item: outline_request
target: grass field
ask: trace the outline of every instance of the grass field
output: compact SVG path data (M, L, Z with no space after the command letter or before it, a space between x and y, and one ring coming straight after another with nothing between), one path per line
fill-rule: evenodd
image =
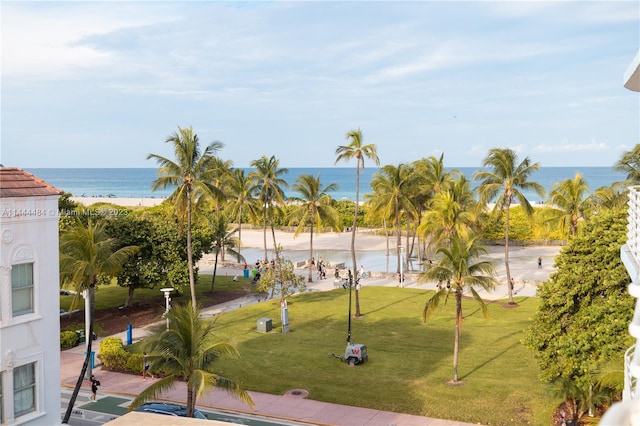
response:
M506 308L497 303L490 305L491 319L485 320L473 300L464 300L463 305L465 317L460 343L459 374L465 385L451 386L446 383L453 375L454 303L451 303L424 325L419 317L431 291L387 287L372 287L361 291L362 318L352 320L352 342L367 344L370 361L353 368L328 353L343 355L347 332L348 293L343 289L319 293L308 293L293 298L289 306L290 333L281 335L279 302L267 301L225 314L217 318L216 329L219 337L230 337L235 342L242 356L240 360L220 360L217 373L242 383L247 389L277 394L299 388L308 390L310 399L487 425L549 425L553 408L556 404L537 377L538 369L532 353L521 345L522 332L529 324L538 302L536 298L518 298L518 308ZM274 330L268 333L257 333L257 320L264 317L273 319Z
M215 329L219 338L232 338L241 353L240 360L219 359L215 372L243 384L246 389L276 394L299 388L308 390L310 399L486 425L550 425L553 408L558 404L537 377L538 369L532 353L520 344L524 329L528 327L539 301L535 298L516 298L517 308L506 308L500 303L489 303L491 318L485 321L474 300L463 300L464 322L460 341L459 376L465 385L451 386L446 383L453 377L454 300L437 313L425 324L421 322L421 312L432 291L391 287L366 287L360 292L361 318L352 319L352 342L367 344L370 361L353 368L329 354L344 355L347 334L348 292L342 289L325 292L310 292L290 298L289 310L290 334L281 334L280 301L268 301L249 306L217 316ZM96 299L97 310L123 304L127 289L112 285L99 288ZM219 277L216 281L217 290L249 290L245 282L233 283L229 277ZM162 305L165 299L159 290L136 290L135 300L155 300ZM198 300L204 304L210 285L211 275L201 275L197 286ZM274 329L268 333L257 333L257 320L267 317L272 319ZM70 303L72 296L62 296L63 309Z

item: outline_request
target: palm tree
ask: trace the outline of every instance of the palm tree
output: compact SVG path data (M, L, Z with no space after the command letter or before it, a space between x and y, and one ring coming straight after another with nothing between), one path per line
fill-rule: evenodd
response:
M226 201L229 193L229 191L224 189L228 188L233 179L233 162L230 160L223 160L220 158L214 156L210 166L211 182L214 188L219 188L220 190L212 200L214 209L216 213L219 213L222 207L225 207L222 203Z
M185 380L187 389L187 417L193 417L197 398L215 387L223 389L253 408L254 404L249 394L233 381L214 373L215 361L222 355L237 357L239 352L232 344L226 341L214 342L214 319L201 319L199 307L185 306L175 306L168 312L169 328L159 331L143 343L153 369L163 372L167 375L144 390L132 401L128 411L133 410L145 402L157 398L164 392L173 388L178 380Z
M222 191L210 183L215 179L214 158L214 153L224 146L221 142L214 142L210 144L201 153L198 136L194 132L192 127L186 128L178 127L178 131L169 136L165 142L172 144L174 149L175 161L156 154L149 154L146 159L155 159L160 166L157 172L159 176L152 184L152 190L156 190L176 186L174 191L166 200L174 204L174 208L182 224L186 214L187 230L187 255L192 306L196 306L195 284L192 245L192 216L194 207L213 197L222 197Z
M552 205L549 212L553 217L549 220L557 221L561 230L565 231L568 227L571 238L577 234L578 226L579 221L587 216L592 206L590 198L586 197L589 191L587 183L582 174L578 171L573 179L567 179L555 184L550 193L550 198L548 203Z
M83 378L92 376L90 363L93 331L93 321L95 309L95 287L100 277L116 277L129 258L137 252L138 246L128 246L115 250L116 240L109 237L105 229L105 222L96 222L89 220L86 226L77 218L60 237L60 279L64 287L70 286L76 289L76 296L84 292L89 309L85 313L86 332L85 330L86 354L81 373L75 387L64 418L63 423L67 423L76 400Z
M279 160L272 156L269 158L263 155L260 159L251 161L250 166L256 169L249 173L249 178L256 182L254 189L257 193L261 205L263 221L264 255L264 262L268 261L266 232L268 219L271 226L274 248L277 248L277 246L273 224L273 211L284 199L284 192L283 188L289 189L288 183L280 176L288 173L288 169L279 167ZM279 252L276 249L276 258Z
M624 173L626 176L625 186L637 185L640 181L640 144L636 144L632 150L625 152L621 158L614 164L613 170Z
M532 190L544 198L544 188L539 184L528 180L531 174L539 169L539 163L531 164L528 157L518 164L516 152L508 148L492 148L483 162L483 166L492 168L489 170L479 170L474 175L474 179L481 181L478 189L481 205L485 206L490 201L495 200L493 211L502 211L505 215L505 265L508 284L511 279L509 264L509 241L510 209L511 203L516 199L529 217L533 214L533 208L521 190ZM508 285L509 304L514 304L512 287Z
M214 290L214 285L216 277L218 260L220 253L222 253L222 259L224 263L225 250L238 259L245 259L234 249L239 246L239 240L234 235L237 230L229 230L227 219L224 214L216 214L214 217L209 219L212 229L212 251L215 253L214 268L212 276L211 289L212 293Z
M356 191L354 215L352 228L351 249L354 278L357 283L358 275L357 263L355 251L355 242L359 204L359 191L360 169L364 169L364 163L365 157L374 161L377 167L380 163L375 144L363 144L363 136L361 130L351 130L345 135L350 144L338 146L335 152L337 157L336 158L335 164L342 160L348 161L355 157L356 161ZM355 316L360 317L359 294L359 290L356 285L355 298L356 309Z
M400 249L402 245L401 240L400 220L402 215L408 218L416 217L417 213L411 195L415 188L414 181L411 179L412 175L412 168L404 163L397 166L387 165L381 168L373 177L371 184L373 192L368 198L368 203L371 209L375 211L389 212L388 216L393 217L396 233L397 259L397 273L402 273L401 256Z
M293 189L299 193L302 197L290 197L296 206L290 217L290 223L297 223L297 227L294 235L297 236L304 230L305 225L310 225L310 238L308 282L313 282L312 276L313 272L311 265L311 261L313 256L313 245L314 225L316 229L321 227L323 223L327 223L336 232L340 231L339 224L339 212L333 207L331 197L327 194L339 188L336 183L332 183L323 188L319 176L314 176L307 174L299 175L294 184Z
M459 383L458 368L459 341L461 325L463 320L462 307L462 300L464 292L468 290L479 305L485 317L488 317L488 310L480 295L476 292L476 286L488 291L495 287L496 283L494 277L494 265L489 261L480 259L480 256L487 253L487 249L480 245L477 237L462 238L458 235L453 235L450 240L450 244L441 246L436 250L436 254L439 258L439 262L433 265L425 272L421 274L421 280L435 280L448 283L447 288L441 287L426 303L422 313L423 322L431 317L441 304L445 305L452 291L456 302L456 321L454 339L453 375L452 384Z
M437 191L430 203L430 208L423 216L423 220L417 232L424 237L430 239L429 245L436 248L447 244L453 235L458 235L463 238L467 238L477 222L476 205L471 187L471 183L465 176L460 174L455 180L450 180Z
M228 197L229 201L227 205L233 218L237 218L238 228L238 239L241 244L242 239L241 235L242 227L242 216L245 209L250 217L255 218L257 210L257 204L252 191L254 184L250 178L248 177L243 169L235 169L232 174L229 185L229 192ZM241 254L241 245L238 245L238 254ZM237 259L240 263L240 256Z
M434 196L451 180L452 173L446 170L443 162L444 154L441 154L439 158L432 156L418 160L413 163L413 174L412 178L415 182L417 187L413 194L414 201L417 211L417 222L415 228L414 237L419 234L419 229L423 229L422 223L423 217L423 212L428 211L433 201ZM419 259L424 259L424 252L420 249L430 239L428 230L420 239L422 243L418 247L418 255Z

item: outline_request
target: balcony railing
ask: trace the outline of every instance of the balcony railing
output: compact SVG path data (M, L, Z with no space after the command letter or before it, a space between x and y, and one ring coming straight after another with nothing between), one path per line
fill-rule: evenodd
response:
M631 324L629 326L629 331L632 337L636 338L636 342L640 341L640 186L633 186L629 188L628 199L628 209L627 242L621 249L621 258L631 278L631 282L628 289L630 294L637 299L635 311ZM639 347L637 344L627 350L625 354L625 363L624 367L625 373L625 388L623 394L623 400L627 401L640 399L640 395L637 391L637 386L640 381L640 351L634 350Z

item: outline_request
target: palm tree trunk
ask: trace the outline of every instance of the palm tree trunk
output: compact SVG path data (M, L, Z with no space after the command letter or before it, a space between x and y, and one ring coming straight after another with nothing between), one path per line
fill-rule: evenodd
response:
M87 347L87 352L84 360L82 366L81 371L75 386L62 422L64 424L68 424L69 419L76 401L78 393L82 386L83 381L86 373L90 366L92 343L90 338ZM93 333L93 321L91 320L89 330L91 336Z
M267 253L267 239L266 235L267 229L267 214L266 205L265 208L263 216L263 233L264 253L264 260L265 264L268 260Z
M505 219L505 266L507 278L507 284L509 301L507 302L510 304L515 304L513 297L513 291L511 285L511 279L509 263L509 235L510 215L510 196L507 201L509 202L506 206Z
M395 226L396 230L396 235L397 257L397 273L402 275L401 264L401 248L402 246L400 230L400 221L398 207L398 201L396 196L394 203Z
M211 287L211 291L213 294L214 289L214 285L215 281L217 268L218 256L218 250L216 250L216 253L214 263L214 268L212 278Z
M190 286L191 298L193 309L195 309L197 305L196 301L195 284L192 250L192 202L191 198L192 196L191 189L189 186L187 189L187 254L188 260L189 282Z
M383 218L383 224L386 240L386 256L389 256L390 252L389 237L389 233L387 228L386 219L387 218Z
M459 343L460 332L462 317L462 294L456 289L456 322L454 342L453 372L454 373L453 382L459 382L458 369Z
M355 249L355 241L356 233L357 221L359 206L359 178L360 158L357 162L356 173L356 199L354 213L354 218L352 228L351 249L353 269L354 283L357 284L358 280L358 273ZM358 286L356 284L355 292L355 316L360 317L359 293Z
M241 260L241 250L242 242L241 233L242 227L241 229L242 221L242 206L240 206L238 216L238 243L239 241L238 247L237 254L238 252L237 260L238 264Z
M187 390L187 402L186 406L187 410L187 417L191 417L192 419L194 416L196 399L195 401L195 392L193 389L189 388Z
M274 251L275 251L276 260L279 260L279 252L276 240L275 230L272 218L270 218L270 226L272 235Z
M87 332L85 333L86 349L85 358L82 365L80 374L75 386L62 422L62 423L67 425L76 400L86 374L90 378L92 371L90 363L92 356L92 351L93 321L95 309L95 304L93 301L94 292L95 288L93 282L87 292L87 296L89 299L89 324Z
M309 283L313 282L312 275L313 277L313 265L311 264L311 260L313 257L313 223L311 223L310 230L310 248L308 262L309 265L308 280Z

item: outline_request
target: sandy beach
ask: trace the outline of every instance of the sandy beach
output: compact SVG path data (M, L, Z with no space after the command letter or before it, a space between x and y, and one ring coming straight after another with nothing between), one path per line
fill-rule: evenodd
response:
M88 206L99 203L108 203L125 207L151 207L162 203L166 199L161 197L157 198L145 197L147 198L129 198L107 197L81 197L73 196L69 198L75 202Z
M561 246L510 246L509 261L511 275L517 283L524 285L534 285L548 279L551 273L555 272L554 259L561 250ZM351 243L351 232L329 233L314 234L314 242L313 246L314 254L321 251L340 252L349 252ZM387 238L373 234L369 231L359 231L356 237L356 249L358 259L370 252L374 252L381 256L385 256L387 248ZM292 253L302 254L303 258L308 258L309 242L309 233L301 234L295 237L293 232L276 231L276 242L282 246L286 256ZM253 253L263 251L263 233L261 229L243 229L241 237L242 243L242 250L254 249ZM494 262L498 281L506 281L506 270L504 264L504 246L488 246L487 258ZM389 239L390 251L388 269L367 267L375 272L395 272L397 259L395 248L395 236ZM201 269L205 270L212 265L213 256L208 254L203 257L200 263ZM269 251L272 245L272 233L268 230L267 241ZM339 261L345 261L348 268L351 262L350 257L341 257ZM538 268L537 259L542 257L542 267ZM255 259L247 259L250 263Z
M554 259L561 250L560 246L524 246L511 245L509 256L510 273L518 285L533 287L538 283L548 279L551 273L555 272ZM365 259L366 269L382 273L390 273L397 269L396 240L394 236L386 237L374 234L369 230L358 231L355 243L358 261ZM327 233L314 233L313 251L315 256L319 253L326 253L326 260L335 263L343 263L349 267L351 263L350 251L351 243L351 232L336 233L329 232ZM280 231L276 232L276 240L283 248L286 257L290 257L294 260L307 259L309 247L309 233L303 233L295 237L294 232ZM97 197L71 197L72 200L87 206L98 203L108 203L128 207L149 207L161 204L164 198L119 198ZM241 248L250 264L256 260L251 256L263 257L263 232L261 228L243 227L241 237ZM502 282L506 282L506 270L504 264L504 246L488 246L488 257L495 263L497 279ZM200 269L204 271L211 269L214 255L206 254L199 263ZM273 243L270 230L267 232L267 244L270 257ZM538 256L542 258L542 268L538 268L537 263Z

